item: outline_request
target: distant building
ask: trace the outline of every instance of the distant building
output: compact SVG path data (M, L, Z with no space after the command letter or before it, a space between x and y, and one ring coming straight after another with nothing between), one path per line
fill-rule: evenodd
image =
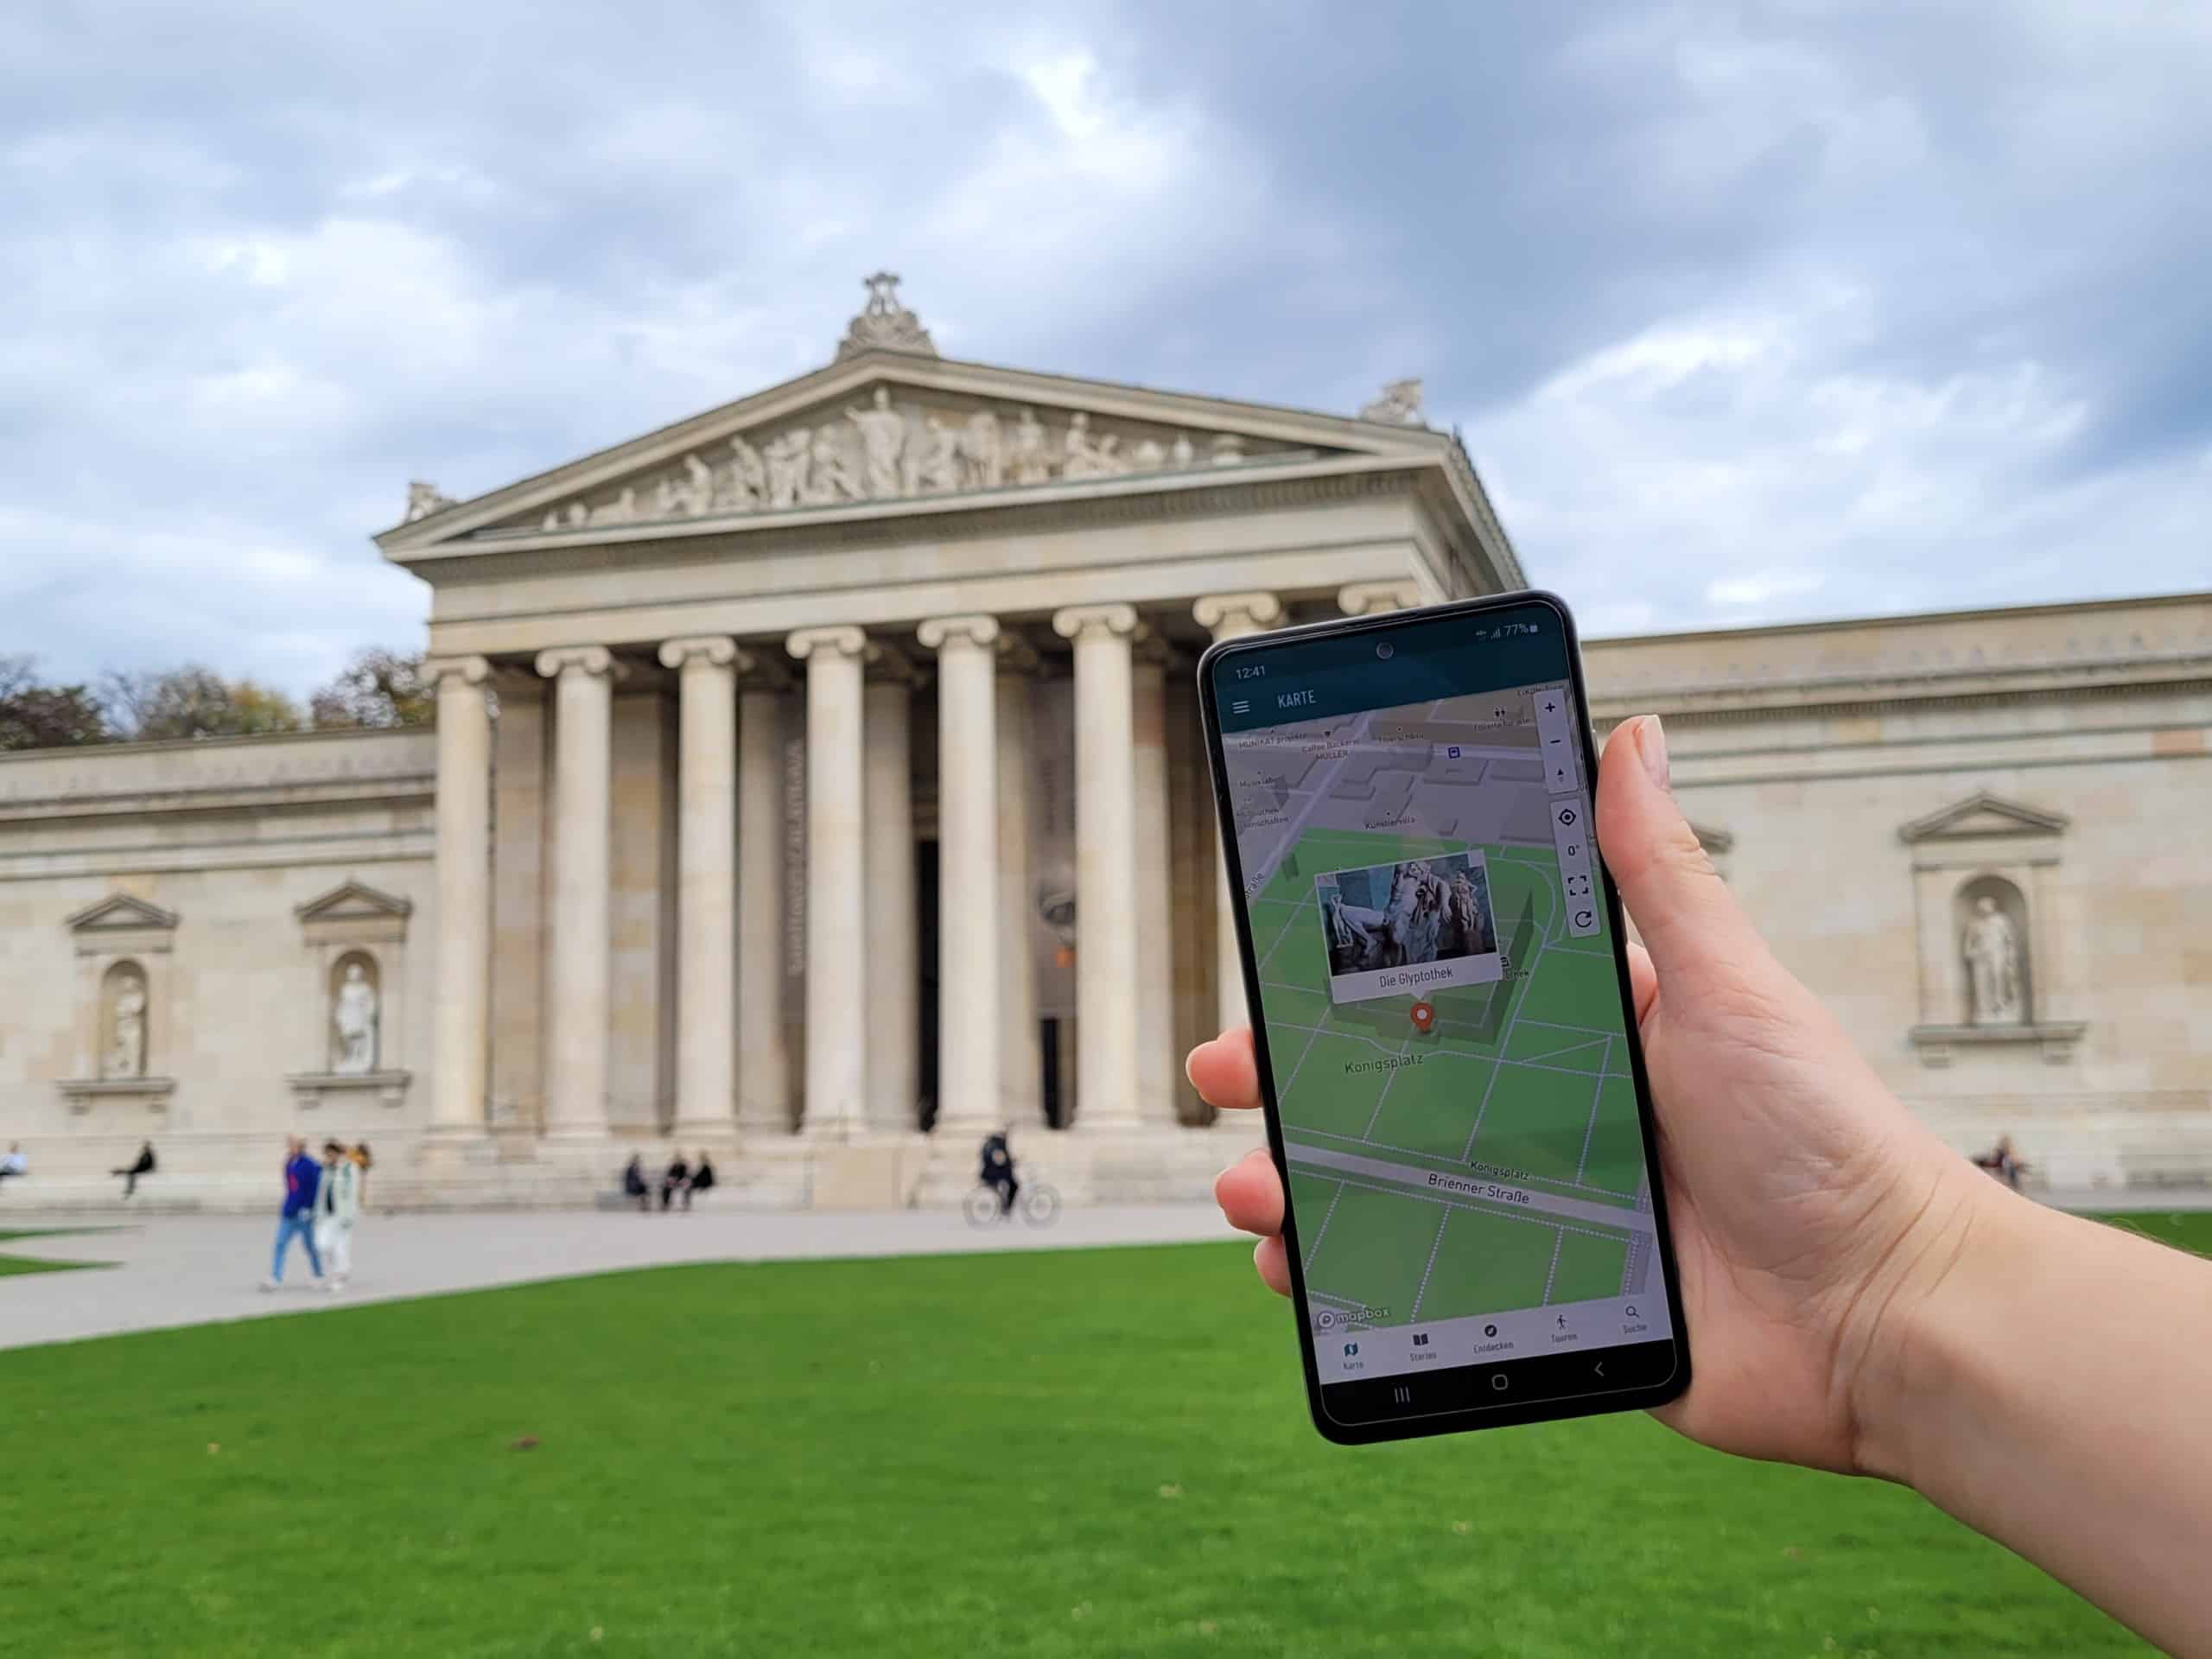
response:
M419 484L380 548L431 586L438 728L0 755L0 1135L25 1141L40 1177L9 1204L105 1195L95 1177L156 1136L168 1200L261 1204L282 1133L369 1139L382 1202L581 1201L650 1137L717 1147L737 1203L886 1205L949 1196L969 1182L980 1135L1010 1122L1020 1149L1077 1196L1192 1196L1258 1126L1207 1127L1179 1057L1243 997L1223 963L1220 883L1189 665L1210 638L1523 586L1515 556L1457 439L1421 425L1418 383L1397 382L1357 420L945 360L883 278L830 367L466 502ZM1722 874L1890 1084L1962 1150L2008 1133L2050 1181L2115 1187L2212 1179L2212 595L1595 641L1585 652L1600 727L1639 709L1666 716L1678 791ZM1969 925L1984 916L2013 964L2004 1021L1970 1019Z

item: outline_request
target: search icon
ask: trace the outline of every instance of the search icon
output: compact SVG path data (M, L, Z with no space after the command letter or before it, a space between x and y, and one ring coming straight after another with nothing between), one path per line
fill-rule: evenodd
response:
M1639 1317L1637 1307L1633 1305L1628 1305L1625 1310L1626 1315L1630 1318Z

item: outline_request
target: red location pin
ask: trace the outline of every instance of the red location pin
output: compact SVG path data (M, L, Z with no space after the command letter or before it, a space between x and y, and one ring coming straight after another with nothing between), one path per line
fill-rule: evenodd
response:
M1411 1022L1418 1031L1425 1034L1429 1032L1434 1022L1435 1014L1432 1004L1425 1000L1414 1002L1410 1011Z

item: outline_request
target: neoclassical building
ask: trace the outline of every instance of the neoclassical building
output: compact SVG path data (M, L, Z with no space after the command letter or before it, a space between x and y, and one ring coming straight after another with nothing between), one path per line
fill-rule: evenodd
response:
M381 1202L584 1202L632 1150L714 1147L734 1203L823 1206L936 1202L963 1189L982 1133L1011 1124L1020 1152L1077 1198L1194 1195L1257 1127L1215 1124L1180 1077L1180 1052L1241 1008L1189 668L1209 639L1313 619L1517 588L1526 580L1458 438L1422 424L1416 383L1399 383L1353 419L942 359L883 278L827 368L464 502L419 485L379 549L429 586L435 728L0 755L0 1140L22 1140L36 1175L5 1202L79 1203L143 1137L158 1144L168 1202L261 1204L276 1135L334 1133L378 1147ZM2212 878L2197 826L2212 804L2212 601L2196 597L1592 642L1586 651L1600 728L1639 708L1668 718L1680 791L1727 878L1894 1086L1962 1147L2009 1132L2053 1181L2116 1186L2212 1179ZM2014 957L2001 1023L1972 1001L1974 919L1996 914Z

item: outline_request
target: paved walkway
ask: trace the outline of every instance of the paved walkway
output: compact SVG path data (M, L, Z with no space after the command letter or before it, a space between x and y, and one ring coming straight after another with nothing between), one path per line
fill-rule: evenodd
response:
M0 1218L0 1226L86 1227L93 1230L0 1242L0 1254L118 1264L112 1270L0 1277L0 1350L137 1331L312 1311L349 1301L382 1301L638 1268L690 1262L880 1256L1217 1240L1232 1237L1212 1203L1070 1209L1046 1230L1019 1224L971 1229L958 1212L774 1213L714 1211L641 1217L633 1212L423 1213L367 1217L357 1233L353 1285L340 1297L315 1287L296 1248L284 1288L269 1294L256 1288L268 1266L274 1218L176 1215L118 1226L113 1217ZM2160 1193L2049 1193L2045 1199L2082 1210L2183 1211L2212 1208L2212 1192L2177 1191Z
M641 1217L634 1212L371 1215L357 1229L353 1286L340 1296L327 1295L313 1281L296 1246L281 1290L261 1293L275 1231L274 1217L165 1217L119 1227L108 1217L79 1224L100 1230L0 1242L0 1254L118 1264L108 1270L0 1276L0 1349L146 1330L316 1310L350 1301L381 1301L638 1268L690 1262L901 1255L1213 1240L1233 1236L1212 1204L1069 1209L1048 1229L1018 1223L972 1229L957 1211L842 1214L711 1211ZM67 1219L40 1216L30 1226L68 1226Z

